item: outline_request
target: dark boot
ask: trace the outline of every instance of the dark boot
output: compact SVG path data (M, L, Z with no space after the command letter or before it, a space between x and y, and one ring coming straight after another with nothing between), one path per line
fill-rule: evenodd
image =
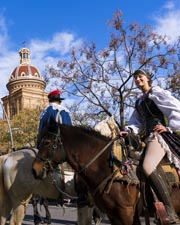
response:
M178 217L176 213L172 204L172 202L169 191L167 185L166 181L164 180L156 168L149 176L150 184L152 187L159 200L163 202L167 211L167 213L169 217L170 224L178 224L180 225L180 222Z

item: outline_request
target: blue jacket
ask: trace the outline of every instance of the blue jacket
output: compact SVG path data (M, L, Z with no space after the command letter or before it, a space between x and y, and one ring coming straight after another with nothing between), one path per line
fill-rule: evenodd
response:
M50 103L48 107L44 109L45 110L41 113L40 118L39 128L38 133L40 133L44 126L45 126L49 123L50 119L51 118L52 118L58 123L63 124L72 125L71 116L70 118L69 112L64 106L54 103Z

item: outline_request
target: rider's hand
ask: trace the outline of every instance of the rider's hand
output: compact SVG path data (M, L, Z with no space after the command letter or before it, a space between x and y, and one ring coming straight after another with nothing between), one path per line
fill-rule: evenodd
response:
M128 132L126 131L121 131L119 132L120 136L124 136L128 135Z
M166 132L168 131L167 127L164 126L160 124L159 124L155 126L153 130L159 133Z

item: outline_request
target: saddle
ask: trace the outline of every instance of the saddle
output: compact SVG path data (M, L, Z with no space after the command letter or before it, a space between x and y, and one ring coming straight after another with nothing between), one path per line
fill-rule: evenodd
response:
M146 146L137 135L129 134L128 136L124 138L120 138L119 140L114 143L113 150L113 166L114 171L118 171L120 172L116 172L116 179L125 180L129 183L139 184L140 181L146 179L146 177L143 177L143 173L141 170L141 165L144 155L146 148ZM170 187L178 186L180 185L180 181L178 173L174 165L170 162L166 156L165 156L161 162L158 168L167 181Z
M125 137L121 137L116 141L115 141L113 145L113 149L111 154L109 163L113 170L113 175L111 183L112 184L114 180L119 180L131 184L140 185L140 181L143 181L147 178L143 174L141 167L142 159L143 159L146 147L145 143L141 140L139 136L133 134L129 134L129 135ZM119 128L116 123L113 116L112 117L108 117L95 126L95 130L99 131L100 133L109 137L114 138L119 134ZM166 157L162 161L159 166L162 170L163 173L171 187L174 186L179 186L180 183L179 176L176 169L173 164L170 163Z

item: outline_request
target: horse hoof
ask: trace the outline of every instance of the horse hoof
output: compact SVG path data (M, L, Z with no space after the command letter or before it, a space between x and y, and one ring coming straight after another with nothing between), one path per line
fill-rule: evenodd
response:
M42 224L42 220L36 220L38 221L34 221L34 223L35 225L39 225Z
M41 224L43 220L42 219L41 217L35 215L34 218L34 224L37 225Z
M95 221L95 225L100 225L102 220L101 218L96 218Z
M49 225L50 225L52 221L50 220L44 219L43 223Z

